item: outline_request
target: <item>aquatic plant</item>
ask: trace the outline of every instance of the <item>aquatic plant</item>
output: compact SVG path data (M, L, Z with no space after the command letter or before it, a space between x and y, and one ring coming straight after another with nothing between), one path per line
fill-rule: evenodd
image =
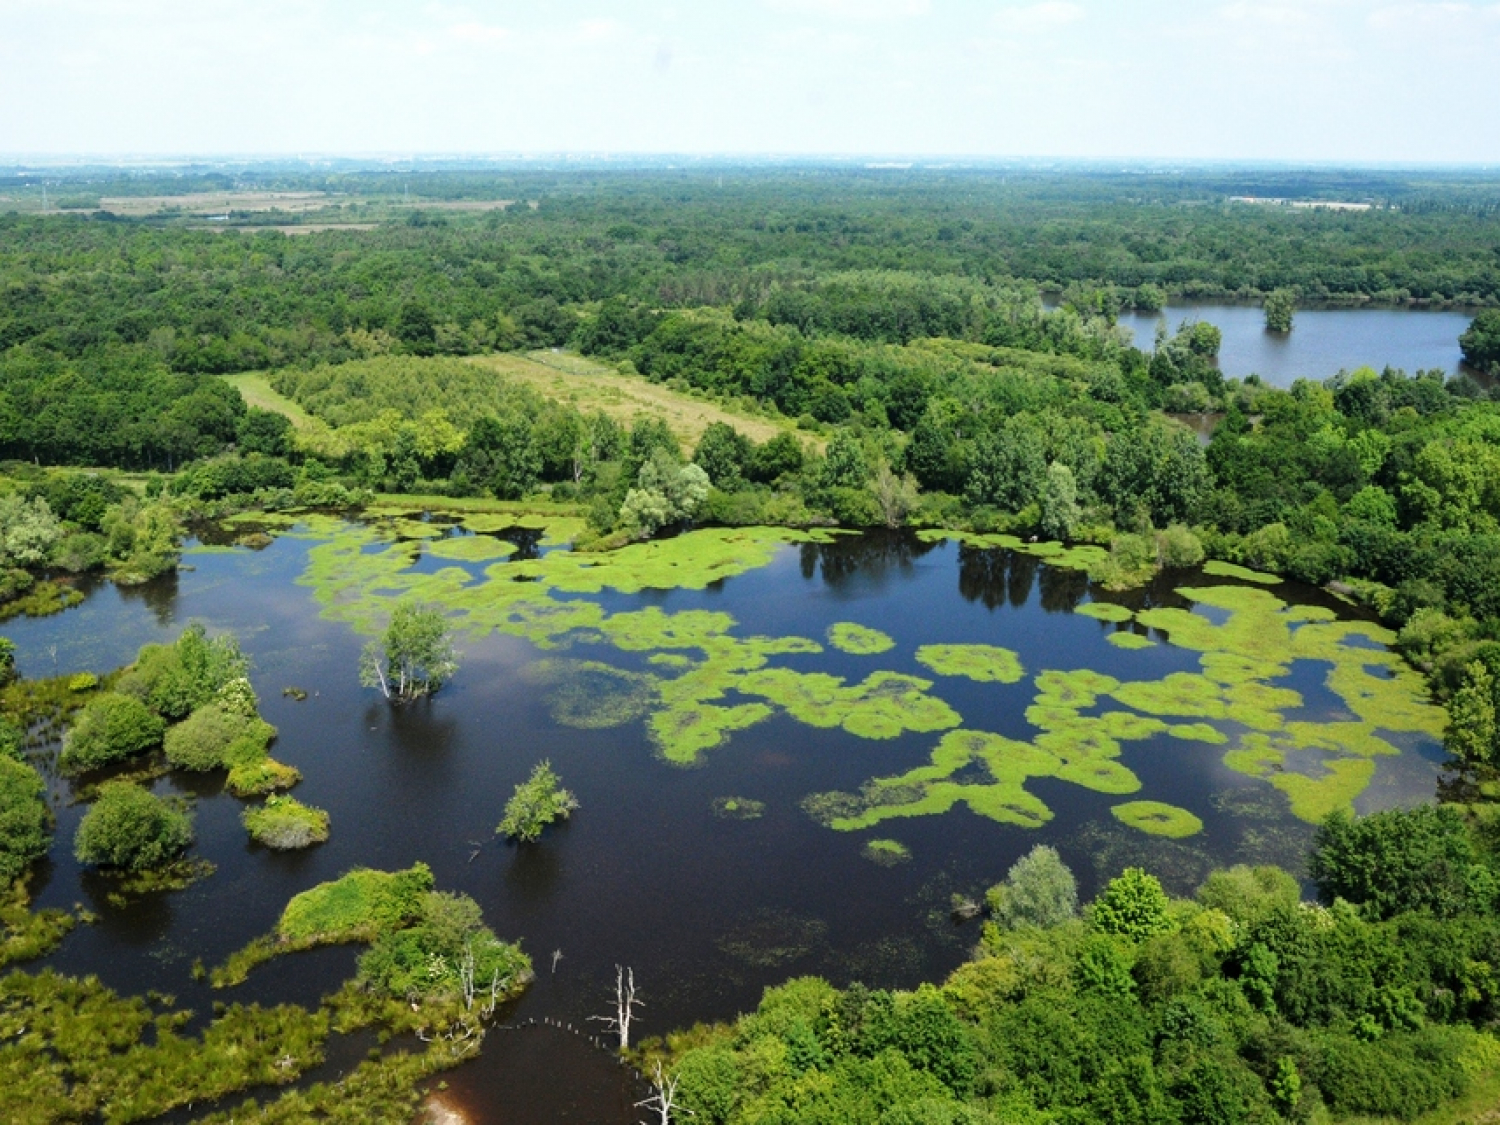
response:
M1106 641L1115 647L1125 650L1138 650L1156 647L1156 643L1149 638L1137 633L1122 631L1115 631L1106 636Z
M483 534L442 538L429 542L422 552L429 557L462 562L489 562L508 557L518 550L512 543Z
M764 704L754 703L727 707L706 703L678 703L653 715L650 721L650 731L657 746L666 760L679 765L692 765L699 761L704 753L720 745L728 733L745 729L771 717L774 710Z
M746 820L757 819L764 815L765 807L764 802L742 797L721 797L713 800L712 805L714 815L722 819Z
M0 970L14 963L43 956L55 949L78 922L74 914L53 908L34 911L30 909L30 901L25 881L20 878L0 886Z
M939 675L960 676L982 682L1017 683L1024 675L1019 655L1011 650L983 644L931 644L919 647L915 657L918 662Z
M537 841L546 827L556 821L568 819L571 813L579 808L579 802L571 792L561 787L560 781L547 760L536 765L526 780L518 784L506 805L503 817L495 832L512 840L527 843Z
M1135 615L1133 611L1126 607L1116 603L1093 601L1075 608L1073 612L1079 615L1090 617L1103 622L1114 623L1121 623L1131 620Z
M621 670L597 661L546 659L527 665L522 674L527 680L544 688L549 709L555 721L563 725L583 729L604 729L623 725L644 715L657 699L656 680L653 676Z
M1194 835L1202 831L1203 823L1200 818L1184 809L1158 801L1140 800L1113 806L1111 812L1114 817L1129 826L1150 834L1175 838L1182 838Z
M932 682L892 672L875 672L858 684L850 685L840 678L822 673L806 673L777 668L748 673L740 678L736 689L745 695L759 696L780 707L797 720L811 726L823 728L841 727L849 733L866 739L891 739L906 731L923 732L940 730L960 724L960 716L942 699L926 694Z
M330 833L328 813L321 809L305 805L290 797L271 795L262 806L246 808L242 814L242 822L252 838L263 845L276 850L296 850L327 841Z
M827 633L830 646L840 651L854 655L875 655L891 650L895 645L895 641L889 636L881 631L854 623L842 622L831 625Z
M871 839L864 844L861 854L867 859L881 866L895 866L911 860L911 850L898 841L890 839Z
M1203 572L1208 576L1230 578L1267 585L1279 584L1282 580L1278 575L1263 573L1235 564L1219 560L1208 560L1202 567Z

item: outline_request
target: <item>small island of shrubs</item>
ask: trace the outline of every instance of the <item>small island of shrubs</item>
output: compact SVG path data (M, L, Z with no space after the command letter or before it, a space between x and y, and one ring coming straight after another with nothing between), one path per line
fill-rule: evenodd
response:
M306 805L289 796L272 794L262 806L247 808L242 815L242 822L253 839L264 846L277 850L296 850L327 841L330 833L328 812Z

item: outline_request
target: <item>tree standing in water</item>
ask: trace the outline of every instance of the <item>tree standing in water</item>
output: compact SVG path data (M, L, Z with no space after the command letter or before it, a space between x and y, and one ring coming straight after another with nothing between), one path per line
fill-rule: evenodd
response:
M436 691L456 673L458 665L446 619L439 611L403 602L397 606L383 637L368 643L362 653L360 665L360 681L363 686L379 688L388 700L406 702Z
M1289 289L1277 289L1266 296L1263 306L1266 330L1278 333L1288 333L1292 329L1295 306L1295 293Z

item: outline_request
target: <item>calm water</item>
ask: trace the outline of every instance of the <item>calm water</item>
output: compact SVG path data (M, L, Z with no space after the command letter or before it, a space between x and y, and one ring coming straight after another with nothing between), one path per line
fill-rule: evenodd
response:
M284 538L262 552L189 556L196 568L137 592L99 586L83 606L53 618L7 624L28 676L125 664L143 641L169 639L191 619L236 632L250 655L265 716L281 730L274 754L305 774L296 796L331 812L332 841L302 854L276 855L246 842L239 801L219 792L219 777L168 778L159 785L197 796L198 853L219 865L214 876L181 893L149 897L122 911L108 906L99 881L76 867L68 846L81 813L58 783L58 839L38 885L40 906L88 905L102 920L73 934L48 963L134 993L157 987L204 1013L221 994L190 981L193 958L211 965L273 925L288 897L359 864L394 869L425 860L442 888L473 895L500 936L523 939L540 977L507 1018L575 1024L604 1011L615 963L633 966L646 1002L639 1036L750 1009L766 985L807 973L897 987L939 977L961 962L979 927L950 920L952 894L978 895L1036 842L1054 843L1077 873L1085 896L1130 862L1150 865L1177 892L1189 891L1213 862L1298 862L1311 833L1268 786L1225 769L1221 749L1165 738L1126 743L1122 760L1145 783L1141 796L1173 801L1201 816L1206 832L1179 844L1120 827L1108 811L1120 798L1043 778L1029 785L1057 814L1042 831L1007 827L966 812L889 822L873 833L838 833L817 825L798 809L805 794L860 785L927 760L937 734L873 742L779 718L736 734L698 769L669 768L655 756L640 722L605 731L560 727L521 670L540 655L527 641L499 636L467 642L460 676L431 703L394 710L356 684L360 636L318 616L310 590L297 585L310 543ZM830 623L853 620L891 633L898 647L876 658L837 654L780 658L789 666L860 678L878 668L921 675L976 728L1024 738L1032 688L930 676L911 656L922 642L992 643L1019 650L1028 671L1090 667L1135 678L1197 669L1196 654L1167 646L1124 654L1102 641L1108 626L1069 611L1090 596L1086 577L1021 556L874 534L830 545L784 548L772 564L705 590L603 596L608 608L719 609L736 616L744 633L821 637ZM486 1122L634 1121L632 1085L609 1056L550 1026L492 1033L481 1058L448 1076L450 1101ZM512 786L547 756L584 806L571 822L530 850L503 846L492 833ZM342 947L283 958L257 970L237 998L311 1003L352 973L357 950ZM1441 751L1415 741L1399 758L1383 759L1362 808L1431 800ZM1315 664L1297 665L1288 684L1304 693L1309 717L1337 706ZM883 869L859 854L872 835L897 838L913 851L910 863ZM710 802L729 794L765 801L766 816L749 822L715 818ZM1287 584L1275 590L1284 599L1332 605L1320 591ZM1165 580L1131 603L1181 604ZM281 694L293 684L310 693L300 704Z
M1171 334L1185 321L1204 320L1220 328L1223 334L1219 364L1225 375L1241 378L1254 373L1273 386L1289 386L1297 377L1323 381L1342 369L1395 367L1411 372L1434 368L1456 375L1462 368L1458 339L1471 323L1473 312L1400 308L1352 308L1298 309L1291 333L1278 334L1265 331L1263 310L1257 305L1171 304L1160 314L1124 313L1119 322L1133 332L1137 347L1149 352L1153 348L1157 323L1163 320Z

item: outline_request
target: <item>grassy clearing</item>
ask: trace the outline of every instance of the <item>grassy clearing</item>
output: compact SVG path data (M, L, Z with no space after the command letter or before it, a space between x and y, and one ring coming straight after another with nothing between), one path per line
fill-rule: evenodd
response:
M275 391L270 385L267 376L261 373L251 372L225 376L224 380L236 388L249 406L287 416L296 430L307 430L314 425L313 419L299 405Z
M581 411L601 411L627 426L642 415L662 417L685 447L695 448L704 430L713 422L725 422L757 442L765 442L791 426L732 409L615 370L573 354L538 350L526 356L507 354L475 357L471 361L525 385L547 398L573 405ZM813 436L799 433L798 438L821 449L826 442Z

